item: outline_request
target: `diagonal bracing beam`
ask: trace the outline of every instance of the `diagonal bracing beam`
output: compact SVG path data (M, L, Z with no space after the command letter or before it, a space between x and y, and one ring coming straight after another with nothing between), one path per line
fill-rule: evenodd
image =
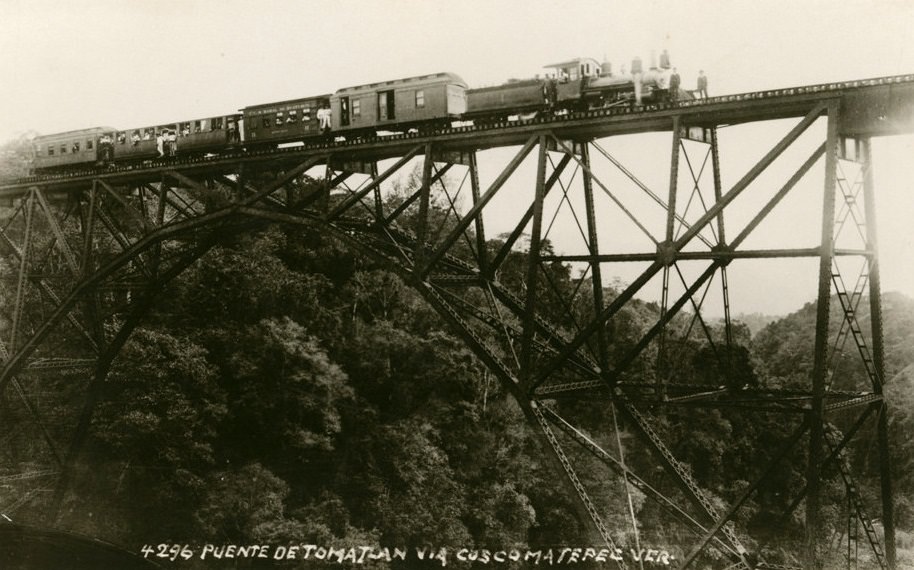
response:
M819 105L812 111L777 144L713 206L678 239L671 246L672 252L679 252L707 224L716 218L725 207L735 199L803 133L817 120L825 106ZM583 331L570 341L559 355L543 367L533 385L538 385L562 365L563 361L579 348L597 329L601 327L629 302L634 296L664 265L660 260L656 260L609 304ZM811 165L808 160L801 169L804 173Z

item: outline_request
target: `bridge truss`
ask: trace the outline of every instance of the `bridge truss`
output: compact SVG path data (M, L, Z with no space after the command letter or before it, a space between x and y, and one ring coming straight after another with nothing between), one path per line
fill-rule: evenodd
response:
M838 472L846 491L850 532L843 539L848 551L862 547L879 568L894 568L895 546L885 404L881 303L876 244L871 136L910 131L912 76L725 97L644 109L579 113L562 117L344 142L320 142L297 148L151 162L142 167L84 171L9 182L0 191L13 204L0 229L0 246L5 255L0 383L2 439L7 450L31 438L35 461L1 480L7 485L0 511L13 513L39 503L59 510L74 476L74 467L114 358L168 283L228 235L273 223L311 226L329 231L387 264L426 299L513 396L541 440L543 451L567 478L598 538L611 550L650 540L651 530L636 523L623 532L604 523L606 506L593 498L596 485L622 489L633 520L632 496L653 502L683 534L686 554L673 565L691 569L702 556L732 568L820 567L826 540L821 531L820 504L826 474ZM732 363L737 350L731 325L728 269L747 260L805 258L818 265L814 371L804 387L741 385ZM760 454L756 475L728 503L706 491L692 467L677 460L665 418L672 413L714 409L781 415L794 432ZM799 519L796 508L804 504L805 546L774 561L764 539L735 524L748 501L783 465L805 460L806 485L793 496L781 522ZM819 242L777 249L751 249L744 244L814 170L823 175ZM768 119L788 119L791 127L740 178L726 187L721 179L720 127ZM859 493L843 450L866 423L875 424L881 476L881 534ZM662 134L657 163L670 170L661 190L645 182L605 142L613 137L649 131ZM710 348L715 365L730 383L682 383L671 365L677 347L693 338ZM639 330L637 342L621 346L614 342L638 297L658 290L658 319ZM64 392L84 410L74 421L57 425L43 395L48 390ZM508 193L514 208L514 229L492 242L493 203ZM394 207L385 200L386 185L415 168L421 173L419 187ZM841 385L838 358L852 351L866 371L866 386ZM554 224L563 218L579 234L578 249L558 254L550 245ZM512 153L491 180L482 180L478 154L495 146ZM523 249L523 283L511 287L500 280L500 270ZM551 277L557 265L578 271L575 290L559 290ZM608 278L619 264L637 267L631 283L610 289ZM781 156L814 138L798 166L773 168ZM653 209L631 208L631 198L604 175L609 169ZM762 185L768 191L735 225L731 213ZM721 327L709 321L702 310L709 298L717 298L724 315ZM616 427L610 434L593 431L595 411ZM637 234L640 245L616 245L619 234ZM319 185L301 186L306 173L321 180ZM831 318L834 299L840 304L840 320ZM860 314L866 296L870 314Z

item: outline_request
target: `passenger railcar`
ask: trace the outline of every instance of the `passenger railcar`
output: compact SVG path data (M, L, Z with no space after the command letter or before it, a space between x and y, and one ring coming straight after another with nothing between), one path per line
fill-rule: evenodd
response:
M114 158L119 161L131 161L152 159L159 157L157 138L160 134L167 135L173 132L175 140L175 148L172 153L198 153L217 152L236 142L240 142L240 114L232 114L193 120L129 129L112 133L114 144Z
M350 132L354 131L369 132L380 130L419 128L432 123L462 116L467 111L466 84L460 77L452 73L439 73L397 80L363 85L340 89L330 97L333 132Z
M180 123L176 127L178 147L182 153L206 153L216 151L241 142L241 126L242 114L235 113Z
M90 163L94 163L100 160L99 151L99 144L105 133L112 133L113 129L106 127L96 127L94 128L84 129L36 137L33 142L34 156L34 168L38 171L52 170Z
M248 144L271 143L279 143L297 141L320 134L320 125L317 115L318 110L325 105L329 105L331 94L250 106L242 108L244 141Z

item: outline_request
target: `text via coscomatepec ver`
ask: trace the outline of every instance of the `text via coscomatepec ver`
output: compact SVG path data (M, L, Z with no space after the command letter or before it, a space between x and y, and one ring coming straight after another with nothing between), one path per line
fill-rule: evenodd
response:
M528 566L574 566L579 564L636 562L645 567L669 567L676 559L668 550L659 548L627 548L561 547L541 549L510 548L492 549L480 548L426 547L341 546L309 544L259 545L211 544L196 545L184 544L143 545L140 553L144 558L177 563L193 559L229 562L240 559L305 560L332 565L370 564L374 562L413 561L435 566L503 565L521 563Z

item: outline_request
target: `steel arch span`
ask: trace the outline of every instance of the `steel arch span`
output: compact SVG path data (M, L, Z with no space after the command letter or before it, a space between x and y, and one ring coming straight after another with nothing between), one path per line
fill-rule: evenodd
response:
M579 498L580 516L591 521L595 537L612 551L622 548L616 531L604 523L606 506L593 499L595 480L623 489L634 537L653 532L635 520L632 496L651 501L686 538L678 568L691 568L703 554L735 568L818 567L824 554L820 515L823 480L835 470L846 490L848 519L865 532L845 537L847 549L864 547L879 567L895 568L893 507L883 386L885 373L870 137L911 130L912 77L892 81L797 89L647 108L640 112L600 112L474 128L466 128L194 160L152 162L140 168L40 177L0 185L0 194L14 203L0 230L0 246L6 256L0 392L12 402L0 418L8 440L36 425L45 446L33 469L5 478L18 492L0 507L11 512L51 488L53 511L64 498L102 386L116 355L168 283L228 235L274 223L311 226L332 233L381 261L423 296L517 401L548 456ZM818 284L813 373L804 387L789 389L743 383L737 371L739 352L732 330L729 273L748 260L806 259ZM705 410L778 415L791 432L758 462L755 475L727 502L707 491L693 468L675 457L667 418ZM805 544L779 561L771 558L764 539L736 523L746 504L781 465L803 461L806 478L781 518L788 522L804 502ZM773 249L747 247L805 179L816 173L822 177L816 215L822 229L816 241ZM791 124L741 176L725 187L721 174L720 126L783 118ZM844 455L844 448L867 422L875 425L880 453L882 532L876 530ZM83 412L67 426L48 425L32 392L46 374L70 375ZM664 173L662 188L642 177L606 141L641 132L660 133L651 150ZM724 382L684 383L672 364L678 345L697 338ZM654 292L658 317L626 345L613 341L633 302ZM866 371L866 385L838 388L834 357L852 350ZM385 188L416 168L418 187L393 206ZM522 284L503 284L499 273L517 249L523 250ZM489 180L482 175L478 155L496 146L509 153ZM573 291L556 288L550 269L558 265L578 271ZM612 288L608 277L620 266L634 267L632 281ZM512 230L491 241L493 217L513 219ZM576 236L559 253L552 245L562 223ZM590 419L597 412L615 427L608 433L596 433ZM713 301L724 314L718 327L704 312ZM839 302L841 319L831 317L830 303ZM319 184L301 185L305 175L319 179ZM873 113L871 102L882 101L881 113ZM632 462L633 452L650 459Z

